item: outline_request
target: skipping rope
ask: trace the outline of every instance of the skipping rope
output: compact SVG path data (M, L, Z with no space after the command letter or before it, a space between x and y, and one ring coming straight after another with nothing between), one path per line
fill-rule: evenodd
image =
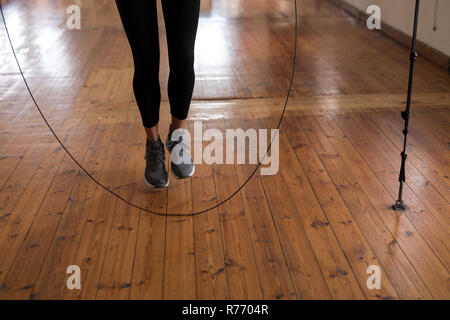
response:
M277 126L277 130L269 145L267 150L258 164L251 174L241 186L234 192L224 200L209 208L197 212L185 214L179 213L163 213L154 211L137 205L129 201L107 187L90 174L83 166L70 152L57 135L47 120L42 111L33 94L25 77L12 42L11 38L4 15L2 5L0 0L0 10L3 22L12 52L24 83L29 94L36 108L50 131L66 153L81 170L95 183L100 187L125 203L130 206L143 211L147 213L159 216L190 217L197 216L220 207L221 206L230 200L242 190L245 186L254 176L261 166L262 162L265 158L270 150L273 142L279 132L280 127L288 104L292 89L295 74L298 40L298 23L297 0L294 0L295 20L295 30L294 34L295 38L294 47L294 54L290 82L285 102L281 116Z

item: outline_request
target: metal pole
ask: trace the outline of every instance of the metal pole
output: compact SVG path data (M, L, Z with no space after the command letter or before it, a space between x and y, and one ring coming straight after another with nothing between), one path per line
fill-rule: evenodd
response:
M413 82L414 68L414 64L417 57L416 47L417 31L419 11L420 0L416 0L415 9L414 25L410 58L410 67L408 89L407 97L406 110L401 112L401 116L405 121L405 126L403 131L404 139L403 150L401 154L401 165L399 177L400 186L399 187L398 199L392 208L397 211L403 211L407 208L402 198L403 190L403 185L406 180L405 171L405 167L407 156L406 151L407 141L407 137L409 124L411 99Z

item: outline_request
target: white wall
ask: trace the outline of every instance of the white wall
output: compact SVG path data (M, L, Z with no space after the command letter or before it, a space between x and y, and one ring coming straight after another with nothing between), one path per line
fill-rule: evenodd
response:
M449 56L450 56L450 0L421 0L418 33L419 40ZM413 22L414 16L415 0L342 0L345 2L365 12L370 4L372 4L380 6L382 23L385 23L397 29L410 36L412 35ZM437 29L436 31L433 30L436 2L438 6L436 23Z

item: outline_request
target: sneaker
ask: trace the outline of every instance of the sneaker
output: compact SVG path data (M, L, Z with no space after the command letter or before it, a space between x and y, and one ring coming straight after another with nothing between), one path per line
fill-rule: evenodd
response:
M168 174L165 167L165 158L164 145L160 139L157 141L151 141L147 140L146 147L146 154L145 158L146 162L146 166L144 178L146 183L151 187L158 188L163 188L168 186L169 184Z
M171 155L171 171L175 178L182 179L190 177L194 175L195 171L195 166L192 159L188 145L186 143L186 129L182 129L174 130L171 124L169 131L169 134L166 141L166 146L169 151Z

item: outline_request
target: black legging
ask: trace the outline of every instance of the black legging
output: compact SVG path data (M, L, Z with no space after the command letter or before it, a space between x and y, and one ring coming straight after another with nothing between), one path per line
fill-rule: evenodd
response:
M158 24L156 0L115 0L131 47L135 66L133 85L135 95L144 126L148 128L155 126L159 121L159 113L161 96L159 78L160 53ZM187 119L195 82L194 63L194 48L199 18L200 0L162 0L162 4L166 29L169 57L170 73L168 85L168 92L171 114L176 118L182 120Z

